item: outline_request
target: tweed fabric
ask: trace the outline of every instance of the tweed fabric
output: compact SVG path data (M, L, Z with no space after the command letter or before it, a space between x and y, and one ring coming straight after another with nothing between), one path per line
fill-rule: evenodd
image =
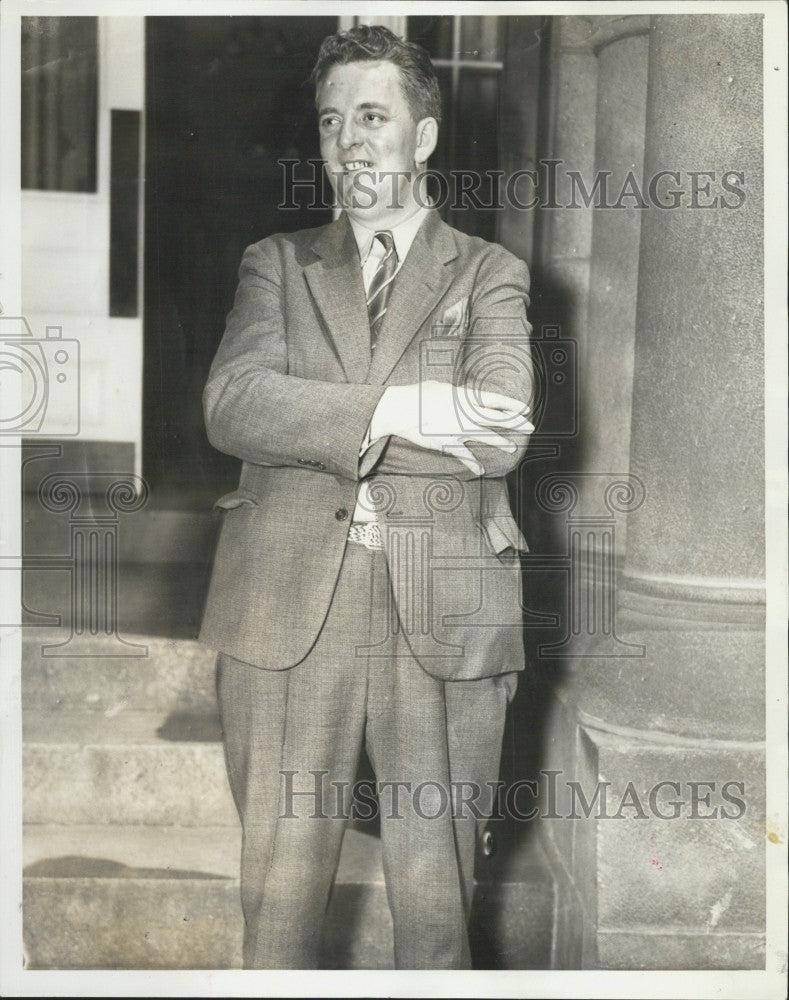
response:
M243 460L240 488L217 501L223 520L201 632L202 641L242 661L271 669L285 669L304 659L320 633L340 571L360 480L389 501L377 514L391 571L400 579L404 522L428 524L430 554L443 569L413 577L413 588L396 587L396 601L411 600L413 608L399 608L408 622L422 608L434 609L433 629L443 646L415 652L428 672L445 679L469 679L503 672L523 664L521 586L517 552L526 546L510 510L505 476L521 462L529 438L507 433L518 448L511 454L481 443L470 446L486 469L479 480L456 458L392 437L375 442L360 459L358 452L385 386L457 378L457 367L432 368L431 346L444 317L454 317L450 351L475 371L490 373L484 386L528 401L533 389L529 367L518 352L526 341L527 266L500 247L452 230L431 210L396 275L375 352L371 355L369 320L356 240L345 216L323 228L271 237L246 249L236 299L204 393L207 433L214 446Z
M218 662L218 689L230 783L244 827L241 887L245 926L244 960L247 968L317 968L322 925L346 823L337 816L335 782L353 783L361 747L365 744L379 782L435 782L449 790L451 781L493 782L497 779L506 705L514 690L514 673L473 681L443 682L425 673L404 645L393 649L391 655L371 655L386 631L391 612L391 593L384 555L353 545L346 553L329 613L317 643L303 662L285 671L268 671L221 655ZM398 968L469 968L467 926L473 887L473 859L479 821L469 814L456 819L427 793L416 811L407 795L381 799L381 832L387 892L394 923L394 965ZM317 809L312 771L325 772L325 798ZM282 772L293 773L292 790L309 794L287 797Z

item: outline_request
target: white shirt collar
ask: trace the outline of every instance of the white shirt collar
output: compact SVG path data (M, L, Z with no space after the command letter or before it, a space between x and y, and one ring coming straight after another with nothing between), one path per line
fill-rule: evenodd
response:
M388 229L392 234L399 264L403 263L420 228L431 208L420 206L415 213L402 222ZM360 260L363 266L371 249L375 232L382 231L382 226L373 229L354 219L348 217L359 249Z

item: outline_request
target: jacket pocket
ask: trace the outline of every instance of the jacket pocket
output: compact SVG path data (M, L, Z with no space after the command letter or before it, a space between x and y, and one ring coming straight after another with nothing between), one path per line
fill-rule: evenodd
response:
M500 557L511 557L518 552L528 552L529 548L525 538L512 516L498 515L484 518L481 523L482 528L489 545L495 554Z
M254 507L259 506L259 500L255 495L246 490L238 489L219 498L214 504L214 509L232 510L244 506L250 506Z

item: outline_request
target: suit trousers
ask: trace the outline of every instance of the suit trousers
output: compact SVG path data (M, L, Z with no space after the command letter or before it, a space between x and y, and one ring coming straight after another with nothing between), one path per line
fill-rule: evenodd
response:
M498 776L506 708L518 679L510 672L474 680L442 681L428 674L413 656L400 630L384 555L349 542L325 625L306 659L285 670L266 670L219 653L217 685L229 781L242 823L241 896L245 922L244 965L248 968L318 968L323 920L338 862L361 750L365 745L376 776L385 880L394 929L395 968L470 968L467 923L472 899L475 844L492 803L492 784ZM474 808L461 804L473 797Z

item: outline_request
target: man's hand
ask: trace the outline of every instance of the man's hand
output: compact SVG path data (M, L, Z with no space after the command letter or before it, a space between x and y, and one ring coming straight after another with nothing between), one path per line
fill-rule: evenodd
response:
M485 443L512 454L517 446L493 428L521 433L533 433L534 427L525 417L531 408L521 401L493 391L478 390L471 386L455 386L445 382L426 381L404 386L391 386L386 389L373 415L370 427L371 440L391 435L399 436L420 447L455 456L475 475L484 475L484 469L466 445L471 442Z

